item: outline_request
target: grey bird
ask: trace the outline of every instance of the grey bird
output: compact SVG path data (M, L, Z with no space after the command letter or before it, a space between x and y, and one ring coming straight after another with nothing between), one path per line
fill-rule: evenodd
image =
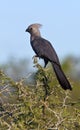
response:
M61 67L60 62L55 50L49 41L45 39L41 36L39 28L43 25L36 23L35 24L31 24L26 30L26 32L29 32L30 34L30 42L33 49L36 54L36 57L38 57L43 59L45 64L44 66L45 68L49 61L50 62L51 62L53 68L56 75L57 79L64 90L68 90L66 89L72 90L72 88L68 80L63 71Z

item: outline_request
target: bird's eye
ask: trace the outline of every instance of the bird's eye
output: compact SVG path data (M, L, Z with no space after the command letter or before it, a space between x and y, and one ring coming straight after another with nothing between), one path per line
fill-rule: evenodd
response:
M31 26L30 31L32 31L32 27Z

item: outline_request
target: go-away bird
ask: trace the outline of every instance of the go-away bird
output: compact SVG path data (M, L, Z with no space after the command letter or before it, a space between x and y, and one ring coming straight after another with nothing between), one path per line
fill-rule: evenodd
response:
M25 31L30 33L30 42L33 49L36 54L36 57L42 58L43 59L45 64L44 66L45 68L49 61L51 63L54 71L56 75L58 81L64 90L68 90L66 89L72 90L72 88L69 82L62 69L61 66L60 62L55 50L49 41L42 37L39 29L42 25L40 24L34 23L36 24L32 24L26 29L27 30Z

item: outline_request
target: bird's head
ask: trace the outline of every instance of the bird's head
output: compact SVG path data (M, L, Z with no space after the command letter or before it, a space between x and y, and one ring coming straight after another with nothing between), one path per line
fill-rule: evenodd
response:
M29 26L28 27L26 30L26 32L28 32L32 35L39 36L37 35L41 35L40 34L39 28L43 25L36 23L34 24L32 24Z

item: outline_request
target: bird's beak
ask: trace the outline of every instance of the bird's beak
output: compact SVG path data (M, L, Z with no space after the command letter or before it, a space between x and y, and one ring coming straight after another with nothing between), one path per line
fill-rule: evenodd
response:
M28 27L25 31L25 32L29 32L29 31Z

